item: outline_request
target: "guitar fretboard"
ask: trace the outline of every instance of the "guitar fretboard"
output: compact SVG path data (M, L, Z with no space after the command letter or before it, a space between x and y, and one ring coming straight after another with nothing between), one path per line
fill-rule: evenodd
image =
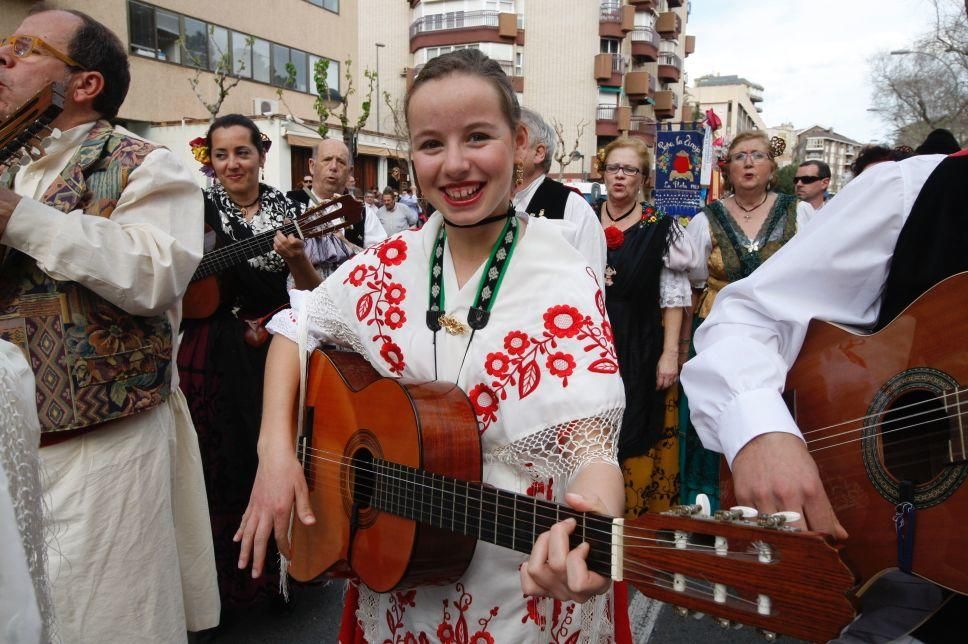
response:
M257 234L252 237L219 249L206 253L193 276L191 281L196 281L217 273L225 269L242 263L251 258L267 253L273 249L273 240L276 232L280 231L287 235L296 234L297 230L294 223L288 223L277 229L268 230Z
M390 462L377 460L357 474L357 488L363 490L373 490L369 505L395 515L524 553L530 553L537 537L558 522L573 517L578 524L571 538L572 549L585 540L591 547L588 559L588 569L606 576L611 576L612 518L590 513L578 512L558 504L476 483L467 482Z

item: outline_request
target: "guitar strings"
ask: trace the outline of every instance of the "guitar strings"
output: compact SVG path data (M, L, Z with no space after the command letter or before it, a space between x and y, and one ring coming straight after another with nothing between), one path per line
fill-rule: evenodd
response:
M675 591L673 586L650 582L657 575L665 576L671 581L675 573L624 558L623 571L624 579L640 585L646 584L680 593L685 591ZM650 549L657 550L711 550L715 547L699 544L688 544L686 549L676 549L674 540L649 538L629 534L630 529L646 533L661 531L656 529L626 527L626 541L633 539L655 542L662 545L625 547L634 550ZM713 596L711 590L716 582L705 578L685 577L686 591L693 587L698 587L702 593ZM346 464L353 469L367 469L353 464L348 458L332 459L316 456L307 457L338 465ZM432 502L425 499L419 500L415 498L410 510L424 517L423 507L432 506ZM733 551L728 551L732 559L740 557L755 558L757 553ZM756 607L756 603L739 595L727 592L727 597ZM611 546L611 540L586 538L585 541L605 546ZM429 487L386 474L380 476L402 480L418 487ZM326 473L336 475L326 477L330 479L338 479L338 472L327 469ZM610 532L593 528L590 531L612 536ZM338 487L340 482L329 479L328 484ZM313 482L317 485L324 481L317 477ZM433 516L426 522L433 526ZM449 491L440 489L441 494ZM501 516L500 509L496 515ZM493 525L499 525L496 520ZM419 511L415 506L420 505ZM452 495L457 492L448 492Z
M882 415L888 411L892 412L907 409L928 403L939 401L946 401L949 396L955 397L954 403L960 407L961 403L959 393L966 393L966 389L960 387L956 389L944 392L938 396L895 407L889 410L885 410L852 419L844 420L837 423L803 432L803 436L818 432L826 431L844 425L861 422L875 418Z
M661 544L657 546L648 546L636 545L631 547L639 549L668 549L675 546L675 541L667 538L646 537L641 535L662 532L664 529L642 528L626 525L624 530L626 541L636 540ZM344 465L351 469L364 471L369 475L372 471L356 464L350 459L332 452L310 448L309 450L324 454L324 456L306 455L316 461L338 465ZM378 475L385 479L401 481L415 488L430 489L432 494L439 494L442 501L445 495L451 498L452 502L456 498L473 498L468 496L461 496L459 492L437 488L383 472ZM598 545L610 545L612 533L608 530L586 526L585 540ZM423 517L425 508L434 509L434 499L414 498L413 503L408 509ZM551 514L552 509L543 505L535 505L533 514L552 523L561 520L557 514ZM495 530L499 519L513 522L514 516L512 508L506 508L512 512L500 512L506 505L497 504L496 518L492 524ZM687 544L688 548L695 551L715 551L715 546L700 544ZM310 475L308 482L339 486L339 481L324 480ZM375 488L359 479L356 486L372 495ZM756 553L734 551L727 552L740 558L757 557ZM323 469L324 476L339 478L339 472L334 469ZM607 523L611 529L610 518L591 516L603 523ZM443 515L436 517L429 511L431 526L435 517L443 521ZM567 512L578 514L584 513L561 506ZM593 538L587 538L588 532L592 532ZM594 535L605 536L599 539ZM459 483L458 479L451 479Z

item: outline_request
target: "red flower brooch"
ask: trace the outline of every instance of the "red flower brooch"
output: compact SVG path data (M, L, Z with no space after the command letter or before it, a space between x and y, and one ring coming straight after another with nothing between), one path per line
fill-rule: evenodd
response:
M617 249L624 243L624 232L615 226L610 226L604 229L606 244L608 249Z

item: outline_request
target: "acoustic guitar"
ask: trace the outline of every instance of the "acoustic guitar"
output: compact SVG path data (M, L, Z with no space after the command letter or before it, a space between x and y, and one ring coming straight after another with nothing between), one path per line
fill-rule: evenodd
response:
M788 376L784 394L818 468L836 516L850 535L843 549L844 560L867 583L885 571L898 567L898 526L912 543L911 572L956 592L968 593L968 365L968 273L960 273L937 284L880 331L865 336L822 321L811 322L798 358ZM728 467L722 467L724 504L732 504L734 497Z
M215 275L219 272L271 251L275 234L280 231L287 235L296 235L306 239L317 237L354 225L362 219L364 205L349 195L344 195L338 198L321 203L306 210L293 220L276 229L268 230L245 239L218 248L204 255L192 279L183 301L183 317L187 319L199 319L209 317L217 310L220 300L219 288Z
M477 422L470 401L456 385L436 381L412 383L382 377L358 354L316 351L311 358L304 434L294 440L318 521L312 526L293 523L290 575L305 582L323 575L356 577L376 592L457 580L471 561L477 539L529 554L537 536L557 522L573 516L578 522L571 543L589 542L588 568L616 580L625 580L650 597L732 621L804 639L825 641L834 637L855 613L847 596L854 578L840 559L837 547L824 534L794 531L775 517L766 517L762 525L729 512L713 517L695 518L696 507L682 508L667 514L648 514L632 521L573 511L569 507L481 484L482 462Z
M43 156L45 147L50 139L60 138L60 131L49 126L63 110L64 102L63 86L58 83L51 83L43 88L0 123L0 169L4 170L0 176L0 185L7 185L22 166Z

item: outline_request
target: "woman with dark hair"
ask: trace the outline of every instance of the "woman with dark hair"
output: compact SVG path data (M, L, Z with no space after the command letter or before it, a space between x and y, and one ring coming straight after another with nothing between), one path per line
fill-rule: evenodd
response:
M760 130L738 134L728 146L726 158L721 168L724 188L729 194L705 207L688 225L687 231L703 260L690 274L695 296L693 328L697 327L708 317L719 291L730 283L748 276L793 237L803 224L798 218L796 197L773 191L777 166L774 158L782 153L782 139L769 140ZM693 503L697 494L704 493L717 505L719 494L719 464L721 456L703 449L693 426L683 422L684 431L680 431L681 501ZM682 408L687 408L687 402L683 396Z
M676 425L674 412L669 419L665 413L667 392L678 380L679 340L684 308L691 304L691 293L687 272L696 261L696 253L677 222L643 200L649 184L651 157L645 144L638 138L618 137L600 152L599 168L607 187L607 198L600 208L600 218L606 238L607 254L605 302L613 329L626 398L619 448L626 487L626 516L633 517L647 511L665 511L678 500L678 452L675 447Z
M188 400L200 446L213 531L219 585L223 609L245 605L272 592L273 584L264 580L254 581L236 567L237 551L232 536L244 509L257 464L255 451L261 410L263 372L268 345L252 346L245 341L246 320L263 317L288 303L286 280L291 271L300 288L311 288L320 281L304 253L295 253L289 260L272 251L220 272L220 308L209 318L183 321L184 334L178 357L180 384ZM258 181L266 156L266 144L256 125L243 115L231 114L214 120L204 139L215 182L204 191L207 241L222 246L242 241L263 232L281 227L285 220L296 216L300 207L278 190ZM291 244L301 246L298 240L290 239Z
M259 443L259 469L248 509L236 535L242 545L240 564L262 573L265 543L272 532L284 555L291 508L304 525L327 519L311 515L303 469L292 450L292 410L300 380L296 322L305 310L310 344L331 343L355 349L383 376L454 382L469 395L483 452L483 481L492 486L612 516L623 513L623 482L616 458L617 434L624 398L601 289L583 257L565 236L574 229L512 209L511 186L528 144L512 85L498 64L472 48L430 59L413 85L405 103L415 173L423 195L440 208L420 230L406 230L352 258L312 292L292 291L293 311L277 315L269 325L274 334L266 371L266 399ZM610 580L586 568L587 544L572 549L567 540L575 525L570 519L537 536L529 556L480 541L469 566L457 582L384 593L351 585L341 641L472 641L477 642L612 641L614 604Z

